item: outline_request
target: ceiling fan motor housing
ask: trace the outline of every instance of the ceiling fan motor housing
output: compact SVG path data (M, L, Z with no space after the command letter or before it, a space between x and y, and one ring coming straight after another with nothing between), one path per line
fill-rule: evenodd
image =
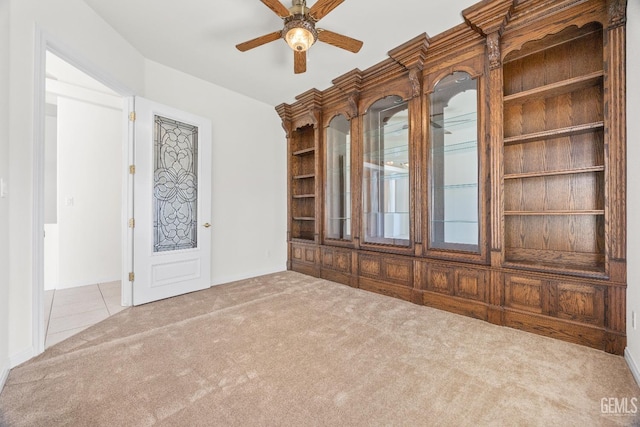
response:
M306 0L293 0L292 3L292 7L288 8L292 16L300 15L305 16L309 10L310 9L306 7Z
M318 34L314 24L312 21L306 19L304 15L295 15L285 19L284 29L282 31L282 36L292 49L296 51L305 51L318 40Z

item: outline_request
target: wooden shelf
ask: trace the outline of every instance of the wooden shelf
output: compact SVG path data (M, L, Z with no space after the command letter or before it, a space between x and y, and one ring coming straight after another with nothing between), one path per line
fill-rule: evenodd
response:
M302 235L292 237L291 240L294 241L305 243L310 243L315 242L315 239L313 235L301 234Z
M572 274L581 276L588 275L586 276L600 277L604 275L604 265L597 264L595 265L591 265L571 264L570 262L562 261L555 262L538 260L534 261L518 260L511 260L507 259L503 265L503 266L508 268L525 269L536 271L541 271L546 273L555 272L562 274Z
M505 216L557 216L580 215L604 215L604 210L544 210L540 211L504 211Z
M315 218L313 217L293 217L293 220L300 221L315 221Z
M550 97L555 96L602 84L603 76L603 71L598 71L592 73L577 77L542 86L532 89L504 96L503 101L506 104L513 102L522 102L533 99Z
M302 194L298 195L293 195L292 197L295 199L315 198L315 194Z
M297 180L313 178L315 178L315 174L311 173L313 174L306 174L293 176L293 178L291 179Z
M604 166L594 166L590 167L571 169L559 170L547 171L535 172L521 173L505 174L504 177L505 180L514 179L531 178L535 177L554 176L573 174L600 172L605 171Z
M313 153L315 152L315 148L313 147L309 147L311 148L307 148L295 151L292 154L295 156L299 156Z
M602 121L589 123L550 130L532 133L514 136L503 138L504 145L508 145L520 143L524 143L538 140L559 138L566 136L574 135L604 128L604 122Z

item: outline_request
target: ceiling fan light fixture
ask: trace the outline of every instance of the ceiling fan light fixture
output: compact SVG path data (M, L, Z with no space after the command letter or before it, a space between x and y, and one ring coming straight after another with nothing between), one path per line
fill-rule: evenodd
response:
M292 50L299 52L302 52L307 50L314 44L318 37L317 32L313 23L304 19L297 18L286 21L283 31L283 37Z

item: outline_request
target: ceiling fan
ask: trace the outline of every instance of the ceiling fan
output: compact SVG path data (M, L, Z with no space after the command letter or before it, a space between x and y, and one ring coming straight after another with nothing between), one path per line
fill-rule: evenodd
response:
M306 52L317 40L356 53L361 49L363 42L337 33L315 27L316 23L345 0L317 0L310 9L306 7L306 0L292 0L292 8L287 8L278 0L260 0L284 21L284 28L279 30L236 45L237 49L243 52L273 41L283 38L294 52L294 73L298 74L306 72Z

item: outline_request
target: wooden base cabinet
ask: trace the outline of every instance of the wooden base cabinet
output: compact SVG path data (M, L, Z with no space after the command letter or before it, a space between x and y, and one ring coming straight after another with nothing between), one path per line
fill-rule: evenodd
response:
M626 215L625 50L626 0L484 0L462 11L465 22L432 38L424 33L390 51L388 59L363 71L356 69L334 79L332 86L322 91L313 88L297 97L295 103L276 106L288 138L288 268L365 290L622 355L626 345Z

